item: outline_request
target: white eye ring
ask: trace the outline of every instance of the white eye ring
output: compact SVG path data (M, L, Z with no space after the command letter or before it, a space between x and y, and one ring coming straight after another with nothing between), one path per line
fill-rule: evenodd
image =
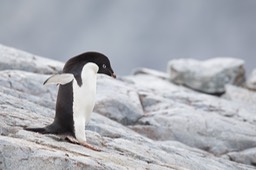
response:
M102 66L105 70L106 66L104 63Z

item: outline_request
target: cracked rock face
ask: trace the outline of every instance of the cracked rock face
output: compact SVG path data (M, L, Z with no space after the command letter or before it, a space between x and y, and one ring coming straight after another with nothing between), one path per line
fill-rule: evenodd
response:
M238 87L230 86L226 87L227 93L222 97L217 97L200 93L187 88L169 82L167 74L153 70L145 69L136 70L135 75L123 77L116 80L105 76L98 76L97 101L92 118L86 129L86 134L88 142L102 149L102 152L97 152L75 144L68 143L56 135L44 135L23 130L27 126L40 127L50 124L53 120L57 89L57 86L43 86L42 84L49 75L44 74L55 73L56 69L41 72L42 67L48 68L49 63L59 63L47 59L37 68L30 59L22 61L27 67L16 67L20 61L17 56L23 55L28 57L30 54L2 46L5 50L0 50L0 62L4 68L3 56L14 53L14 59L0 73L0 169L93 169L156 169L191 169L200 170L217 169L234 170L238 169L245 170L255 169L256 142L255 109L250 102L239 102L243 101L254 101L255 93ZM54 66L58 70L62 68L63 62Z

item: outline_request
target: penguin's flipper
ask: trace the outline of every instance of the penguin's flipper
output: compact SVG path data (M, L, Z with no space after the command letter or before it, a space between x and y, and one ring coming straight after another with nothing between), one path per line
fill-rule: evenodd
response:
M57 74L50 77L43 83L44 85L53 84L59 84L64 85L70 82L74 79L74 75L69 73L66 73L62 74Z

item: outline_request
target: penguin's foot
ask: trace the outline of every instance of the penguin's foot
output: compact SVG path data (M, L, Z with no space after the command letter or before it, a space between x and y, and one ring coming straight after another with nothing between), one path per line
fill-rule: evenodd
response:
M102 150L98 148L93 146L85 141L80 142L75 138L72 136L66 136L65 139L72 143L81 145L88 148L93 150L96 151L100 151Z

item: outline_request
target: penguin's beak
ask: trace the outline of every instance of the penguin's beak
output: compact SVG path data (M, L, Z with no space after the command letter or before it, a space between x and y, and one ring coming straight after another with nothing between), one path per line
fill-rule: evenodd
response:
M115 78L116 80L116 74L111 70L113 69L110 70L109 68L108 71L110 73L111 77Z
M114 73L112 73L111 76L116 79L116 74Z

